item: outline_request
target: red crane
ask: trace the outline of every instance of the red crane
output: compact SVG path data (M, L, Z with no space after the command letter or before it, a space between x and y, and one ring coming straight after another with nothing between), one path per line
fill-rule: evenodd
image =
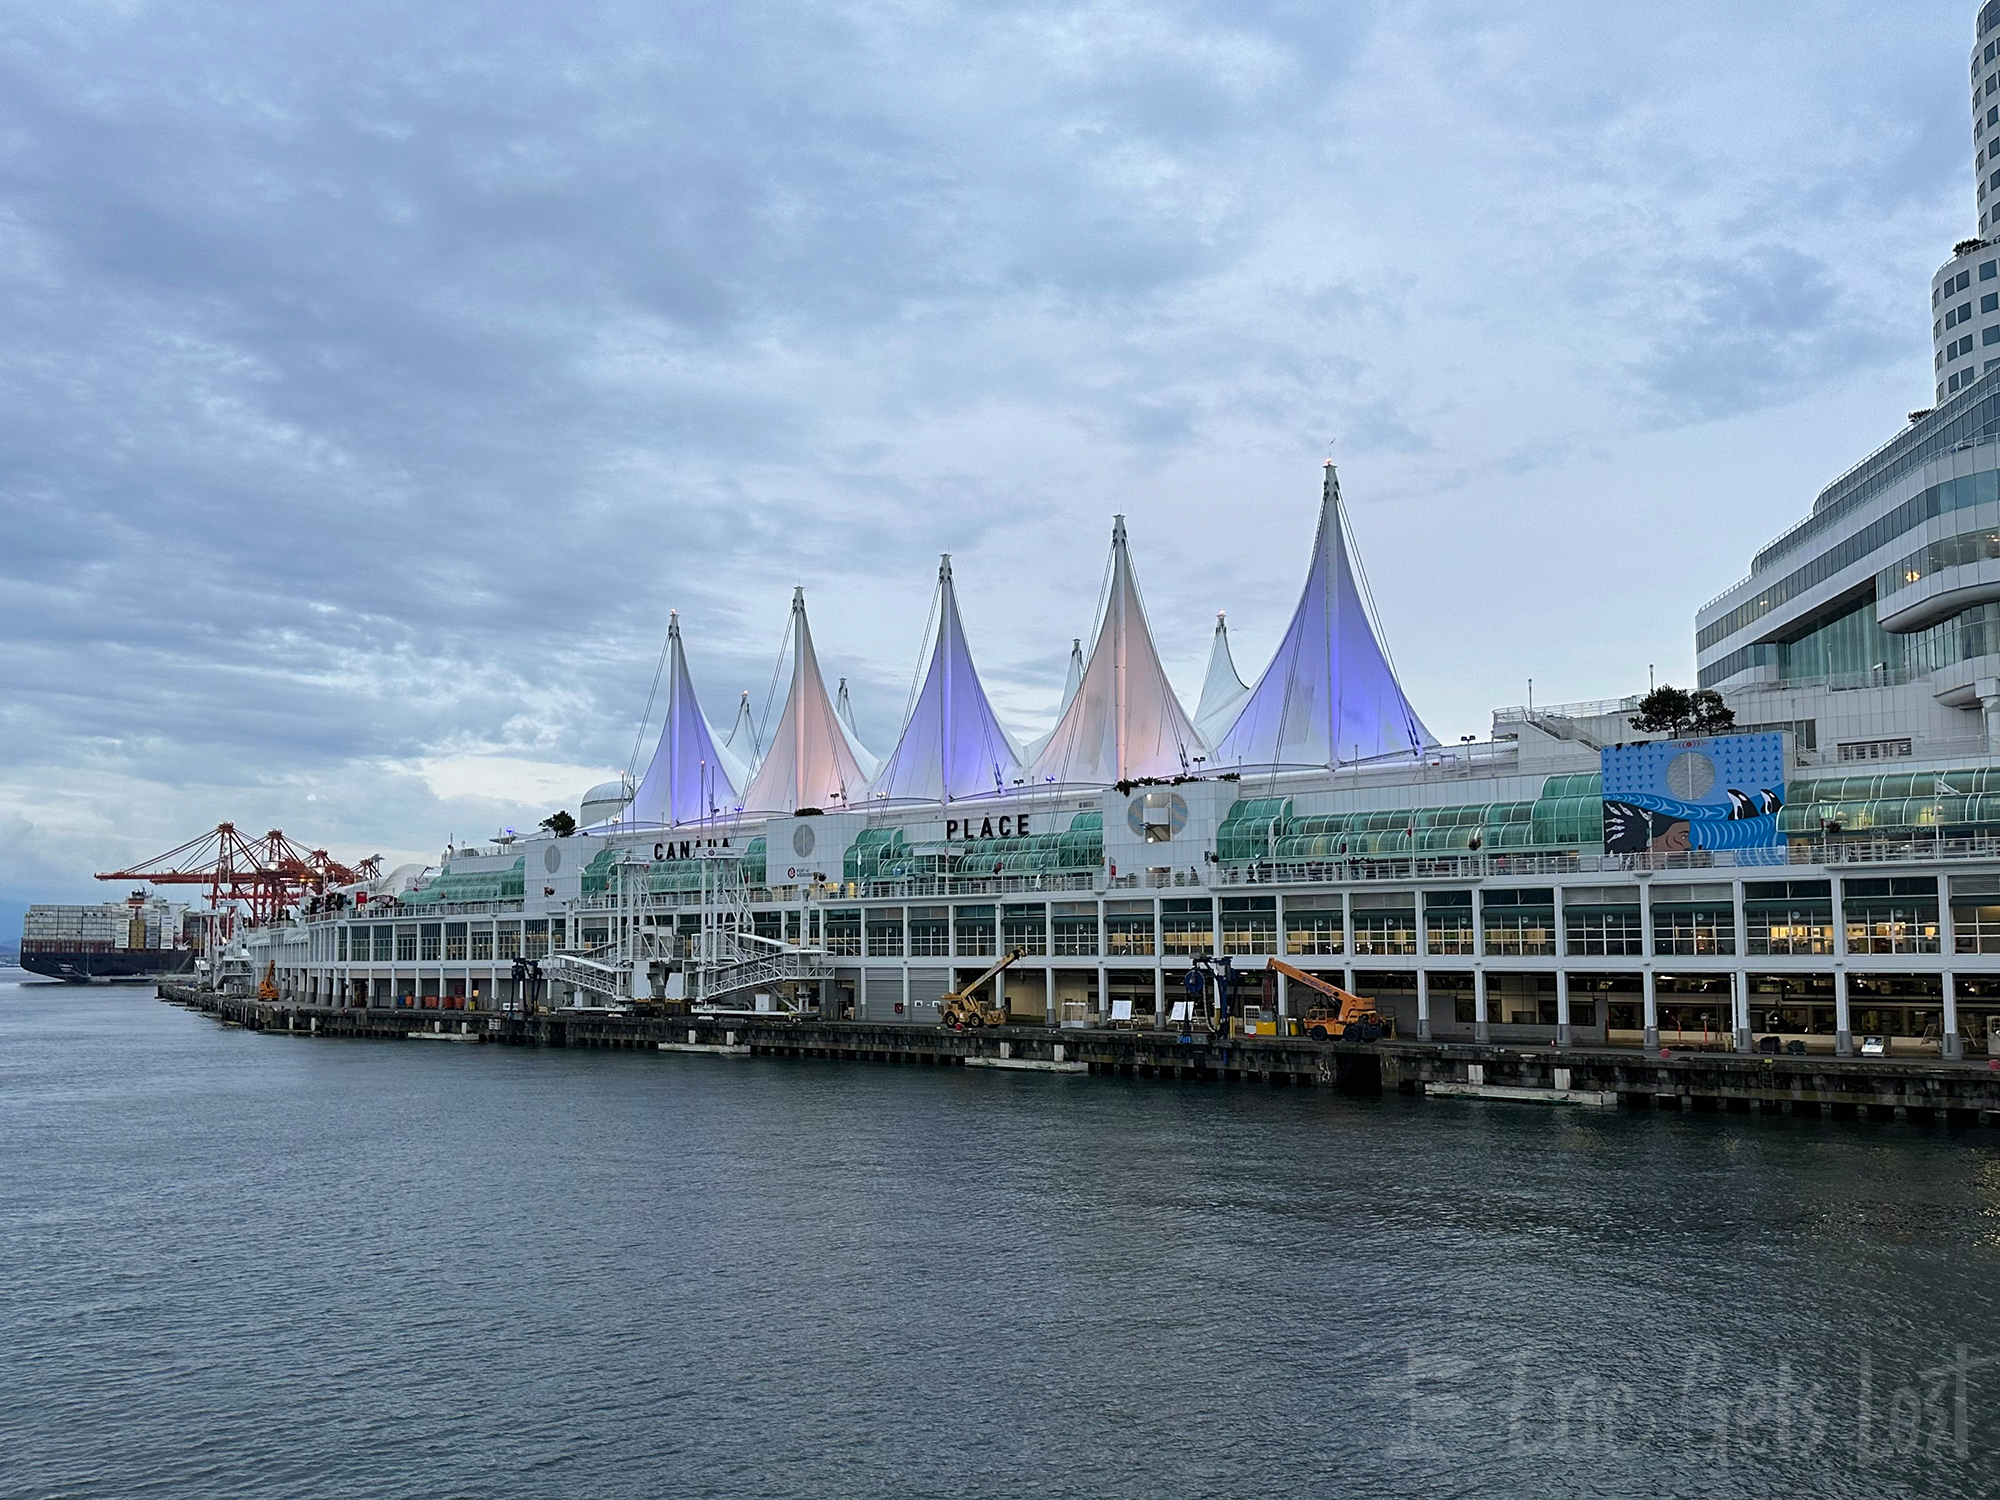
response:
M133 869L99 873L94 878L106 881L143 881L158 885L207 886L210 911L220 914L240 903L254 925L273 921L309 894L375 877L379 870L379 855L350 867L335 860L323 849L305 850L274 828L260 839L245 838L228 822Z

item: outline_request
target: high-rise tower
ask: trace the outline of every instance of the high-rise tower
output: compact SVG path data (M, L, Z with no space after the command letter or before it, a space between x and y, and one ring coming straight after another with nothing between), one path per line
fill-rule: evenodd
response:
M1978 11L1970 75L1978 237L1957 243L1952 257L1934 274L1932 292L1935 397L1940 402L2000 365L2000 0L1987 0Z

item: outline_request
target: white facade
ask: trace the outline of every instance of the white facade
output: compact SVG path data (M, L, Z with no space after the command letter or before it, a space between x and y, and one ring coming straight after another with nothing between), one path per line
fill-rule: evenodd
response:
M2000 3L1990 0L1977 13L1975 42L1969 60L1978 237L1955 245L1953 256L1934 275L1930 292L1936 400L1942 401L2000 365Z

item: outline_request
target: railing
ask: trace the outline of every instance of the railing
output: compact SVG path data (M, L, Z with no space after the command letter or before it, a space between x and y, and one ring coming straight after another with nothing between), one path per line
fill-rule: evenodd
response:
M2000 835L1961 838L1812 841L1795 840L1773 849L1655 852L1628 854L1538 853L1264 862L1221 867L1214 879L1218 886L1395 882L1590 873L1633 873L1717 869L1745 870L1866 863L1921 863L2000 859Z
M520 913L525 905L521 898L484 901L407 904L389 897L380 900L333 909L298 914L299 919L309 924L338 920L384 921L393 920L415 921L428 920L441 916L465 916Z
M815 950L792 949L756 957L701 975L701 1002L706 1003L721 997L765 985L785 982L814 981L833 977L833 966L827 954Z
M1532 709L1519 705L1495 709L1492 714L1493 723L1534 722L1542 716L1572 720L1613 716L1637 711L1641 700L1639 695L1629 695L1618 699L1547 705Z
M1201 887L1205 884L1197 868L1191 867L1184 870L1176 868L1154 867L1145 870L1107 878L1106 889L1160 889L1180 887Z
M1095 886L1095 871L1082 871L1057 874L1015 875L995 877L913 877L897 880L859 882L858 896L843 899L915 899L925 897L972 895L998 895L1052 891L1092 890Z

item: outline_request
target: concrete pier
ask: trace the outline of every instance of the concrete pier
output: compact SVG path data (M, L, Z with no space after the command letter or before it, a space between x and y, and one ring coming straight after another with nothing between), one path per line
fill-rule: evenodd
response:
M522 1018L491 1012L305 1006L162 984L161 997L249 1030L320 1039L438 1039L512 1045L778 1057L930 1067L976 1067L1151 1079L1323 1087L1361 1094L1394 1091L1438 1099L1444 1108L1457 1099L1617 1102L1625 1108L1923 1122L1959 1126L2000 1124L2000 1069L1963 1061L1539 1046L1400 1040L1353 1044L1296 1038L1183 1037L1172 1031L1011 1026L960 1032L911 1024L804 1021L781 1015L712 1018L605 1011L553 1011Z

